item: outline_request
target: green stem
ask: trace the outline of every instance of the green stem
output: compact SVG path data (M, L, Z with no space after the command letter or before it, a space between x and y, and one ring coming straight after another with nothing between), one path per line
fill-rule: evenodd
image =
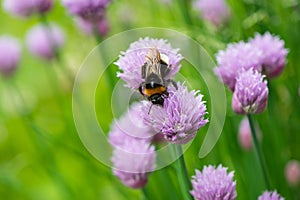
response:
M188 25L192 25L192 20L190 16L189 9L190 11L190 1L188 0L177 0L178 4L184 19L186 24Z
M191 184L189 180L187 170L181 145L175 145L175 154L176 156L180 156L178 160L176 162L177 175L178 179L182 194L185 200L192 200L191 196L189 192L191 189Z
M148 193L145 187L144 187L141 189L142 193L142 198L140 199L144 200L148 200Z
M254 144L259 161L260 166L261 168L265 183L267 189L270 189L270 184L267 173L266 167L264 161L263 155L259 144L255 128L253 116L250 114L247 115L249 123L251 130L251 132Z
M58 63L62 70L66 75L71 85L73 83L74 77L73 73L71 72L69 68L67 68L63 59L61 55L61 51L60 50L55 44L54 38L52 36L52 30L49 22L46 16L47 15L41 14L39 15L41 23L48 29L46 33L51 45L51 49L53 49L55 58L56 58L57 63Z
M114 87L115 84L114 79L115 79L115 75L114 72L113 72L111 67L108 67L107 69L106 78L108 86L111 90L112 92ZM97 28L95 24L93 26L93 34L97 43L98 46L102 41L102 39ZM102 49L98 47L99 53L100 53L100 57L101 57L104 64L106 63L105 60L106 62L105 58L106 59L105 53Z

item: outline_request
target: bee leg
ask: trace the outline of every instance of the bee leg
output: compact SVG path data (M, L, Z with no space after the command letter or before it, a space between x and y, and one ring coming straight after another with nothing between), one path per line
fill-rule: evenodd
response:
M178 89L177 83L174 81L175 80L169 79L166 81L168 85L171 83L172 83L172 84L175 88L177 91Z

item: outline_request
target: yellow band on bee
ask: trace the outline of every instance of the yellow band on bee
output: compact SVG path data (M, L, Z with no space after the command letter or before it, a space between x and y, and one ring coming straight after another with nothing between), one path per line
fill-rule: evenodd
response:
M154 94L161 94L165 92L166 91L166 87L162 86L159 86L159 87L148 89L144 89L143 92L146 96L150 96Z

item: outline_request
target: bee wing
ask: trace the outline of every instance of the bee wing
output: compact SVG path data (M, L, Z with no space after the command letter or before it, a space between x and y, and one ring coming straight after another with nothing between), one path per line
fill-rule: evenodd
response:
M146 62L142 65L141 72L142 78L145 79L147 74L146 71L147 73L147 62Z

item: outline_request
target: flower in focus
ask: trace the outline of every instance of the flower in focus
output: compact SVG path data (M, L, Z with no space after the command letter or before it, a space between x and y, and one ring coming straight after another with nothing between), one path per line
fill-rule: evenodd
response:
M202 171L196 170L196 174L192 178L192 185L193 189L191 193L196 200L206 199L221 200L232 200L236 199L237 194L236 191L236 181L233 181L234 172L231 172L227 173L227 168L226 168L221 165L219 165L216 169L215 167L210 165L211 166L204 166L204 167Z
M291 160L286 164L285 171L285 176L287 181L290 185L295 186L300 183L300 162L296 160Z
M10 36L1 36L0 39L0 71L3 75L7 76L13 74L13 73L16 69L19 63L21 55L21 47L18 40Z
M288 50L284 48L284 41L279 38L278 36L274 36L272 35L268 32L267 32L263 35L261 35L257 33L254 38L249 41L251 44L259 48L263 54L262 64L263 72L267 77L271 78L280 75L286 64L286 58L288 51Z
M114 168L113 172L123 183L125 185L132 188L140 188L144 186L147 182L149 173L155 169L155 159L156 155L154 146L150 144L152 137L151 133L153 133L152 129L144 124L141 114L143 103L139 102L132 105L126 114L119 119L114 122L109 135L109 140L114 149L113 148L113 153L112 160Z
M195 2L195 6L201 13L202 17L206 20L210 22L216 26L218 26L227 21L230 15L230 12L225 0L198 0Z
M261 72L262 58L263 55L261 50L257 47L249 43L239 42L240 43L229 44L226 49L227 50L222 50L218 52L216 56L217 62L217 68L215 68L215 72L220 78L226 86L227 85L233 92L235 88L236 79L238 75L243 69L247 70L253 68L258 71Z
M92 22L97 22L102 20L104 16L106 7L107 7L111 0L62 0L63 5L67 8L70 13L83 19L84 20Z
M245 150L251 150L253 147L253 143L252 138L251 131L248 119L244 117L240 124L238 134L238 138L240 146ZM261 137L260 130L258 126L255 126L256 131L258 139L262 138Z
M172 143L181 144L187 143L194 138L198 130L209 121L203 117L207 113L205 103L202 99L203 96L198 91L194 91L189 92L186 86L183 84L178 83L178 87L177 91L174 87L168 87L169 96L164 101L164 106L153 106L149 101L148 106L144 106L144 119L147 124L153 127L155 131L163 134L165 139L166 140Z
M284 200L284 198L279 195L276 191L270 191L272 192L266 191L262 194L262 195L258 197L258 200Z
M257 114L263 112L267 104L268 96L268 92L267 81L262 79L265 77L257 71L252 68L246 71L244 69L237 78L235 88L232 99L232 107L235 112L239 114Z
M92 35L93 33L93 28L94 24L89 21L84 20L80 18L76 18L76 23L81 30L85 33L89 35ZM109 25L106 19L104 18L98 22L96 23L97 31L100 36L105 36L109 30Z
M146 61L145 57L147 52L149 48L153 48L154 47L158 49L162 58L162 54L167 56L168 63L172 68L167 79L172 77L179 71L180 67L180 61L182 60L182 56L178 53L179 49L175 49L171 47L167 40L161 39L155 39L147 37L145 38L141 38L137 41L131 44L129 48L125 52L121 52L118 59L115 63L119 68L119 69L123 71L118 73L117 76L124 80L127 84L125 85L133 89L137 89L143 81L141 73L141 67Z
M49 27L45 25L41 24L39 24L30 29L27 33L26 38L26 44L29 51L35 56L50 60L56 56L57 50L63 46L65 39L64 33L62 31L57 25L53 24L52 23Z
M48 11L52 8L53 4L53 0L3 0L3 8L8 12L14 15L23 17L27 17L35 13L39 13L40 14L44 13Z

